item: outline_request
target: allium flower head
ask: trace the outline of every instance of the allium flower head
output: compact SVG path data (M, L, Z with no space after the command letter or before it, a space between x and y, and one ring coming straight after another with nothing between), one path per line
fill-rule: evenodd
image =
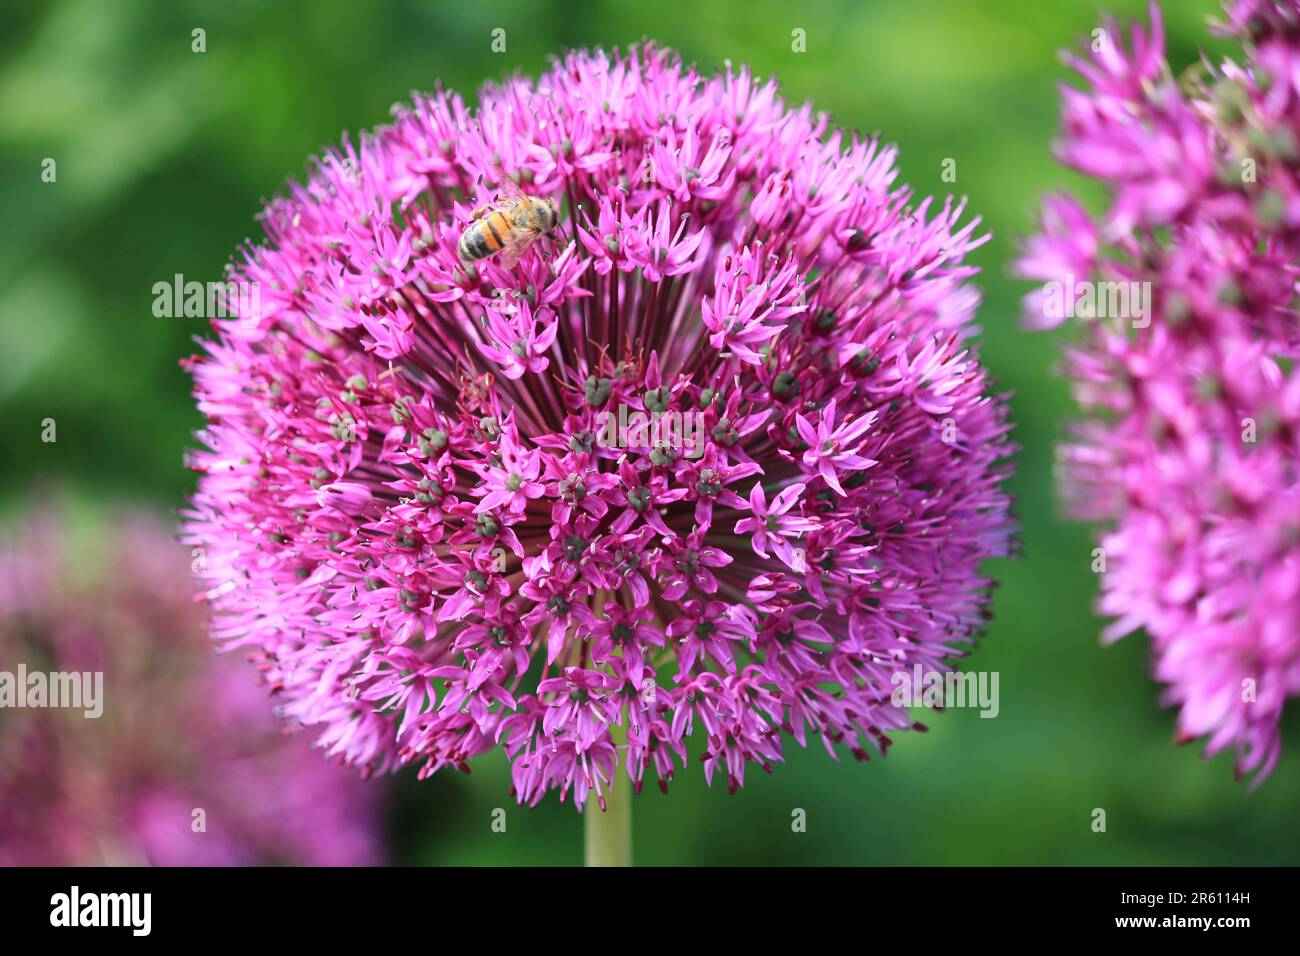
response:
M1102 634L1109 642L1142 627L1150 634L1167 703L1178 706L1180 740L1208 736L1207 755L1233 747L1238 774L1271 771L1281 751L1278 724L1285 699L1300 692L1300 374L1294 365L1300 340L1296 301L1300 250L1300 3L1243 0L1228 4L1225 31L1239 39L1245 56L1176 82L1164 57L1159 9L1153 6L1150 31L1135 26L1128 44L1112 22L1100 51L1071 59L1087 86L1064 91L1062 161L1105 185L1110 201L1096 218L1069 196L1052 197L1044 205L1042 228L1018 263L1022 276L1048 283L1027 299L1030 324L1054 326L1074 311L1079 341L1067 351L1066 367L1084 415L1059 456L1073 514L1102 524L1101 612L1115 619ZM1064 290L1064 310L1047 301Z
M865 757L911 721L890 703L890 675L918 663L941 669L983 623L989 584L978 565L1008 550L1005 416L972 349L970 321L978 300L962 257L981 242L959 203L933 204L895 186L894 151L838 130L808 107L792 109L745 68L703 77L663 50L643 46L625 54L571 53L536 81L516 78L483 90L477 110L441 90L396 110L393 124L330 152L262 216L268 241L246 250L235 277L261 285L264 314L224 321L191 366L208 426L188 538L207 550L218 639L253 652L290 719L317 727L326 750L372 772L414 762L427 774L504 747L519 801L534 805L549 789L602 803L620 763L638 789L648 772L665 790L694 741L706 775L739 787L750 762L767 769L781 759L783 734ZM563 221L509 269L496 257L465 267L456 249L473 209L493 202L507 177L528 194L559 201Z
M89 530L75 527L59 512L41 510L0 541L0 668L16 697L6 696L0 725L0 866L166 865L370 865L381 861L380 795L346 770L323 761L302 736L288 737L240 662L213 654L190 570L193 558L156 519L141 512ZM53 707L55 683L99 672L75 707Z

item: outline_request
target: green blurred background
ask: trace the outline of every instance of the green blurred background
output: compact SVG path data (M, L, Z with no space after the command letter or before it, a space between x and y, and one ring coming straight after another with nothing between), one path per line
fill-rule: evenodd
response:
M152 284L181 272L189 279L216 279L238 243L255 233L256 210L325 143L386 120L390 104L439 81L468 93L512 70L535 73L563 48L656 39L708 71L729 60L781 78L788 101L811 100L843 126L881 133L901 147L902 175L921 192L966 194L995 236L980 252L985 360L1012 397L1020 462L1013 486L1023 527L1024 558L997 562L996 619L969 667L1001 672L1001 715L988 721L972 709L925 716L931 733L902 735L886 761L837 763L792 744L773 777L754 772L738 796L706 787L694 761L666 797L648 791L635 801L635 859L644 864L1266 864L1300 862L1300 756L1292 745L1274 775L1255 793L1233 780L1230 755L1203 763L1196 745L1173 747L1173 714L1159 708L1142 637L1100 648L1088 532L1059 518L1051 485L1052 445L1069 410L1067 387L1053 373L1059 337L1022 333L1015 323L1020 290L1005 271L1042 191L1078 183L1050 160L1059 82L1068 79L1056 53L1099 25L1094 0L888 0L786 4L748 0L695 4L508 2L156 2L80 0L36 4L6 0L0 17L0 516L12 517L41 492L62 487L91 511L129 500L175 510L194 483L181 458L199 421L178 365L204 321L154 318ZM496 753L477 762L473 776L401 777L393 830L398 861L421 864L579 863L581 818L553 798L531 811L510 802L506 762ZM1168 2L1171 60L1180 69L1205 49L1224 52L1203 30L1215 0ZM1143 14L1140 0L1111 0L1109 9L1126 19ZM191 29L206 29L207 53L191 53ZM939 181L945 157L957 159L957 183ZM791 29L806 29L807 53L791 52ZM44 418L57 420L57 444L39 440ZM490 52L491 30L507 30L507 52ZM807 833L791 833L793 809L807 810ZM57 183L40 181L45 157L57 160ZM1091 830L1094 807L1107 811L1107 832ZM508 811L505 834L490 827L497 806Z

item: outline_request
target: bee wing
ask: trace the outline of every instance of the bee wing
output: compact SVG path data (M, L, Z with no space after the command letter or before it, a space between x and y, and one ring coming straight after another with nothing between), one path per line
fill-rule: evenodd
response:
M498 168L494 168L498 185L493 188L489 187L482 174L477 178L475 192L479 195L487 194L491 199L474 209L470 212L470 221L477 221L495 211L511 208L517 204L516 192L519 197L523 196L514 181ZM514 187L513 193L508 187Z
M527 194L511 175L507 174L500 170L499 177L498 196L507 198L516 202L530 198Z
M500 264L508 271L515 267L526 249L539 237L540 233L530 229L513 230L503 245L500 255Z

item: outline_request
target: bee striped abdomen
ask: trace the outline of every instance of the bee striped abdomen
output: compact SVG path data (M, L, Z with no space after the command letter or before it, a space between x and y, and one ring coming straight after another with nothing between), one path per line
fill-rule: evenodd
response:
M472 224L462 235L458 245L458 253L462 259L467 262L480 260L501 250L510 232L509 222L503 213L495 211Z

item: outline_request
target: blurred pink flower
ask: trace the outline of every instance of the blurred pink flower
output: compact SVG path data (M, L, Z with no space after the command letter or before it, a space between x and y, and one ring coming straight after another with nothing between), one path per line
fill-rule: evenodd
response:
M1294 0L1235 0L1227 5L1227 32L1242 43L1244 59L1209 67L1180 86L1165 62L1159 9L1152 5L1150 30L1135 26L1126 46L1117 25L1108 21L1098 50L1070 58L1088 87L1064 90L1064 130L1058 152L1065 163L1104 184L1106 207L1095 219L1068 196L1045 201L1041 233L1028 241L1018 272L1046 285L1026 298L1026 320L1033 328L1057 325L1078 314L1065 365L1084 415L1058 457L1072 514L1102 524L1101 612L1116 619L1102 633L1107 642L1144 627L1154 644L1156 677L1166 685L1165 702L1179 707L1179 740L1207 737L1207 755L1232 747L1238 774L1268 775L1281 753L1279 722L1286 699L1300 693L1300 384L1296 298L1300 273L1300 5Z
M204 632L204 609L196 602L191 563L201 564L202 554L188 554L156 519L141 513L85 529L63 514L41 510L0 541L0 668L10 673L103 672L102 715L88 718L82 709L0 709L0 865L361 865L382 862L380 793L313 753L305 737L286 735L241 660L214 655Z

